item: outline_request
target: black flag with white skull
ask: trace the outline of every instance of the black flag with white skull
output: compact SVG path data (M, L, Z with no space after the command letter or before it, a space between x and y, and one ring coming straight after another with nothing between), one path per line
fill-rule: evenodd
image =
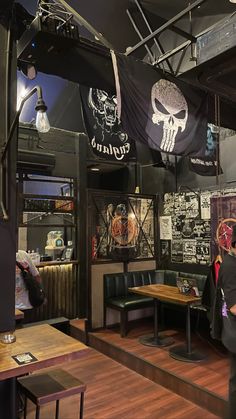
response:
M151 148L167 153L178 155L193 156L205 156L207 124L207 94L194 88L178 79L168 75L150 65L121 54L116 54L112 52L112 58L116 84L118 104L118 110L122 126L131 138L146 144Z
M80 91L84 123L89 138L92 151L99 157L114 161L128 161L136 157L135 144L122 129L118 116L117 107L117 101L116 96L101 90L84 86L80 86Z

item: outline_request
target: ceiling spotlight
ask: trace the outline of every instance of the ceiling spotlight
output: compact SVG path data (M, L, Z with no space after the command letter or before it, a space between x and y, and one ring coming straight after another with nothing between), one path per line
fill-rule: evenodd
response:
M228 0L232 3L236 3L236 0Z
M34 65L26 63L20 63L19 66L19 68L22 74L27 78L31 80L33 80L35 79L37 75L37 71Z

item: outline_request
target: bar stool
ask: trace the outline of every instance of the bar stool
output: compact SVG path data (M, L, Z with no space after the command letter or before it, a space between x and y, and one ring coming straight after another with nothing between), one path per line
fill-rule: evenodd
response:
M55 419L59 419L59 400L76 394L80 394L80 407L79 418L83 419L83 415L84 393L86 389L86 385L76 378L64 370L60 369L56 369L40 374L32 374L27 376L21 377L17 379L19 386L25 400L24 415L24 419L26 419L27 411L27 397L36 405L35 419L39 419L40 411L40 407L45 404L52 401L56 401Z

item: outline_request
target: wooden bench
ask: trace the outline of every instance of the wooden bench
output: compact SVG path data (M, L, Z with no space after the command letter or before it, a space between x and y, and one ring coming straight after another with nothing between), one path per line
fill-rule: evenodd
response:
M129 292L128 288L157 283L154 269L149 271L143 271L119 273L105 274L104 275L104 328L106 328L106 314L107 308L120 311L120 331L121 337L126 336L128 329L128 313L129 311L143 308L153 306L153 299L148 297L138 296Z

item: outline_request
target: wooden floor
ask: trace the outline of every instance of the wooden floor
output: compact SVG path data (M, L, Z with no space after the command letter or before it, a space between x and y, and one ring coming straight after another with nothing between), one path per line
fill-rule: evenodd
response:
M89 348L87 353L80 360L72 362L62 367L74 375L87 384L87 389L85 396L84 419L202 419L213 419L218 417L160 386L125 367L119 363L93 349ZM74 396L60 401L60 419L74 419L78 418L78 407L79 403L78 396ZM42 407L40 419L53 419L55 405L51 403ZM30 401L28 410L29 414L27 418L34 419L34 407Z
M205 360L198 363L192 363L182 362L175 360L169 356L169 347L163 348L150 347L142 345L139 341L139 337L152 332L152 322L145 321L140 325L133 327L125 338L121 338L119 332L119 328L102 330L89 334L89 344L93 347L123 364L149 379L182 396L193 402L222 417L226 409L227 399L229 368L229 364L228 357L202 337L193 334L193 347L206 355ZM170 331L164 332L175 339L175 345L183 343L186 339L182 331ZM83 325L81 321L75 320L72 323L72 329L82 331Z

